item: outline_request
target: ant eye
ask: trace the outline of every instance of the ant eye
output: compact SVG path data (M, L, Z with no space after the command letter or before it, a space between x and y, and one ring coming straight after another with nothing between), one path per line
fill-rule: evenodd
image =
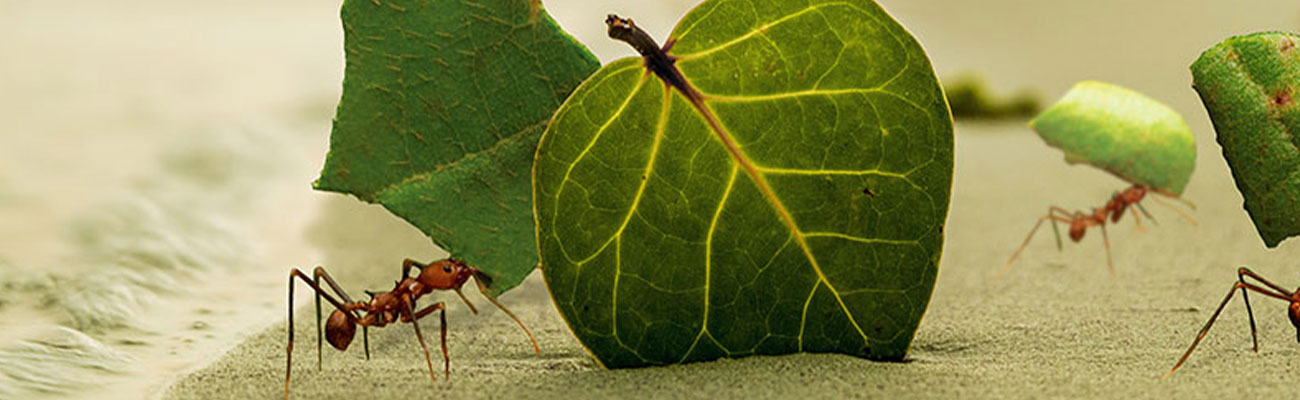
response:
M445 265L443 269L445 273L451 273L452 271L452 269L450 265Z

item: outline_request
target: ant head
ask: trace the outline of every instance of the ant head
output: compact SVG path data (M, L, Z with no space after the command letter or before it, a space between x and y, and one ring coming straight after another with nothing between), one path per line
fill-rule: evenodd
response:
M1142 200L1149 190L1145 185L1134 185L1122 193L1124 200L1128 203L1136 203Z
M345 313L339 310L335 310L328 318L325 329L325 335L328 342L335 348L339 350L346 350L353 338L355 333L355 322L350 319Z
M436 261L422 268L421 272L418 279L423 284L435 289L459 289L470 277L481 273L475 268L467 265L459 260L451 258Z

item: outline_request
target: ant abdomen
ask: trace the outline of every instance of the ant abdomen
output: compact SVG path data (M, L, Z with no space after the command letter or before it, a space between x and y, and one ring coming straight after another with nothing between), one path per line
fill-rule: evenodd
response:
M343 311L335 310L329 317L326 324L325 333L326 338L330 345L342 351L347 349L353 339L355 332L355 324Z
M1300 342L1300 302L1292 302L1289 308L1289 315L1291 323L1296 327L1297 331L1297 342Z

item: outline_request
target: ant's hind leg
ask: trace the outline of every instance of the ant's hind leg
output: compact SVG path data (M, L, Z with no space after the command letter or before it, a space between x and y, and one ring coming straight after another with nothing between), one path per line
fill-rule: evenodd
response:
M338 309L343 310L345 306L336 299L323 291L319 285L299 269L295 268L290 271L288 283L288 316L287 320L288 338L288 342L286 348L286 369L284 389L284 398L287 400L289 396L289 386L291 375L293 343L294 343L294 321L293 317L294 305L294 278L296 277L307 284L314 290L317 295L317 300L323 297Z
M322 280L327 284L344 303L349 304L355 303L352 299L328 273L322 266L316 266L313 271L313 280L319 288ZM317 329L318 359L318 370L322 369L323 349L323 332L321 312L321 296L322 292L318 291L315 300ZM360 315L352 315L356 318L360 318ZM367 358L369 358L368 349L367 345Z
M995 276L1000 276L1010 269L1011 266L1025 248L1044 221L1052 221L1054 228L1057 222L1070 222L1069 219L1054 214L1060 208L1054 206L1049 208L1049 212L1038 220L1038 221L1026 236L1019 247L1014 251L1012 255ZM1058 246L1059 244L1059 230L1058 232Z

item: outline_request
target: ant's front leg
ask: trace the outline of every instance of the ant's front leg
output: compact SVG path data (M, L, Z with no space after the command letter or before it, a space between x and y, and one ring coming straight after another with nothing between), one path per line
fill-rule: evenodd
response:
M423 270L427 265L414 260L409 258L405 258L402 264L402 270L401 279L405 279L410 277L409 274L411 269L415 268Z
M356 303L352 299L328 273L323 267L317 266L313 271L313 280L319 288L322 280L342 299L345 304L352 305ZM323 345L322 341L323 333L321 313L321 292L319 290L315 299L315 304L318 346L318 370L321 369L323 354ZM363 340L365 344L365 351L367 360L371 359L368 346L368 326L363 325ZM350 316L359 320L362 316L354 311Z
M1248 290L1253 291L1271 297L1291 302L1292 298L1283 295L1249 283L1245 283L1241 278L1243 275L1258 279L1257 275L1243 268L1238 271L1239 281L1235 283L1213 313L1211 317L1199 332L1193 342L1188 349L1175 365L1162 379L1167 378L1183 365L1197 346L1207 333L1217 319L1228 302L1238 289L1244 293ZM1253 325L1253 314L1250 319Z
M1244 278L1249 277L1267 286L1286 298L1290 298L1295 294L1269 281L1245 267L1240 267L1237 272L1239 282L1245 286ZM1249 318L1254 352L1258 353L1257 327L1253 317L1253 313L1246 290L1243 287L1242 291Z

